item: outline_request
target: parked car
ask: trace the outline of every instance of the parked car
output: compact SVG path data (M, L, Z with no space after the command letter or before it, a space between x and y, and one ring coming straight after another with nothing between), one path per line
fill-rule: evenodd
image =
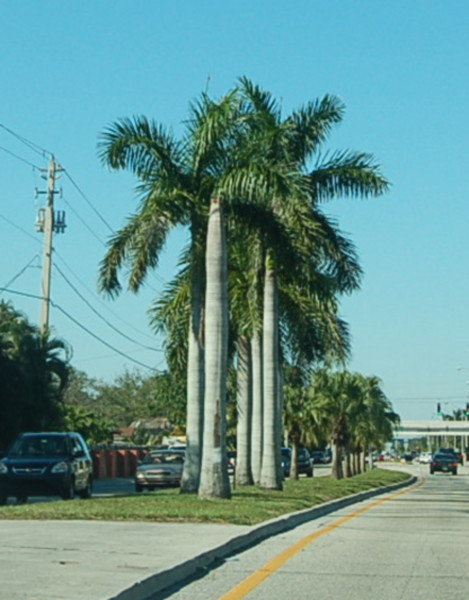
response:
M145 489L152 490L157 487L166 486L176 486L180 484L182 476L185 456L185 451L174 448L175 449L151 450L140 463L136 470L135 477L135 491L140 492Z
M446 452L436 452L433 456L430 465L430 474L434 474L436 472L450 472L454 475L457 475L458 462L456 457L454 453Z
M228 475L230 476L234 476L236 467L237 450L230 450L228 451L227 452L227 463Z
M408 452L401 455L401 462L404 462L409 464L413 462L415 458L415 454L412 452Z
M313 462L313 464L327 464L328 461L324 451L320 450L315 450L310 452L311 459Z
M297 462L298 468L298 474L305 474L309 477L313 477L313 463L310 456L309 451L303 447L299 447L298 450ZM285 478L289 476L291 464L291 457L292 453L290 448L286 447L282 447L281 449L282 467Z
M87 446L80 434L73 432L32 432L20 434L7 451L4 457L0 461L0 504L6 504L8 497L16 497L18 503L22 503L32 496L59 496L65 499L71 499L77 494L83 498L91 498L93 477L92 472L92 460Z

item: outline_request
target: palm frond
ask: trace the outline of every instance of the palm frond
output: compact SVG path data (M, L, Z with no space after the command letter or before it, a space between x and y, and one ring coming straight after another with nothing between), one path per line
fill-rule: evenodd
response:
M381 173L380 166L375 161L374 157L370 154L350 151L340 151L328 156L318 156L316 165L309 175L311 194L314 201L326 201L344 195L364 198L381 195L389 190L390 184Z
M131 216L125 226L111 237L108 246L108 250L101 262L98 279L99 290L114 296L118 294L122 288L118 278L118 273L124 264L129 265L130 273L128 286L131 291L138 291L149 269L156 268L160 252L164 245L167 235L173 224L170 215L154 210L155 198L150 202L144 205L141 211Z
M142 116L131 119L127 118L119 120L107 127L101 135L98 144L98 156L103 164L117 170L128 169L140 179L145 180L157 173L167 178L173 179L179 175L183 169L183 147L166 128Z
M293 112L285 121L286 126L288 126L288 152L291 159L296 161L299 166L304 167L307 161L313 153L318 151L320 145L325 142L333 126L341 122L346 108L340 99L333 95L327 94L323 98L309 102L303 107L298 110Z

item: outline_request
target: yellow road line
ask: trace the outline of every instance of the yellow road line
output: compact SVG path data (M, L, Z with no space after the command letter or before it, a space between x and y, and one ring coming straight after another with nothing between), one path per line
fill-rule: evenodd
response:
M338 519L330 524L315 532L306 536L273 558L224 595L219 598L219 600L242 600L253 589L272 574L295 555L314 540L332 531L357 516L387 501L414 490L418 487L422 485L423 481L418 484L375 501L355 511L344 517Z

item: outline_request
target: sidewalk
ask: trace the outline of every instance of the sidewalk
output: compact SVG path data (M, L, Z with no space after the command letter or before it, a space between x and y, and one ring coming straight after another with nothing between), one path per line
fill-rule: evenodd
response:
M414 478L402 484L358 494L279 518L257 526L244 526L209 524L78 521L0 521L0 600L156 600L158 591L183 580L218 559L225 557L265 538L343 507L415 482Z

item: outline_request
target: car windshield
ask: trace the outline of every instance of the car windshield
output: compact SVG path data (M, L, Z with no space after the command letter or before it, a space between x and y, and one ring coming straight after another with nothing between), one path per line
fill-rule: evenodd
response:
M184 461L184 457L182 453L151 453L146 456L143 461L144 464L182 464Z
M29 436L21 437L14 443L9 452L9 456L16 457L26 457L31 458L49 456L63 456L68 454L67 439L64 437L58 436L38 435L36 436Z

